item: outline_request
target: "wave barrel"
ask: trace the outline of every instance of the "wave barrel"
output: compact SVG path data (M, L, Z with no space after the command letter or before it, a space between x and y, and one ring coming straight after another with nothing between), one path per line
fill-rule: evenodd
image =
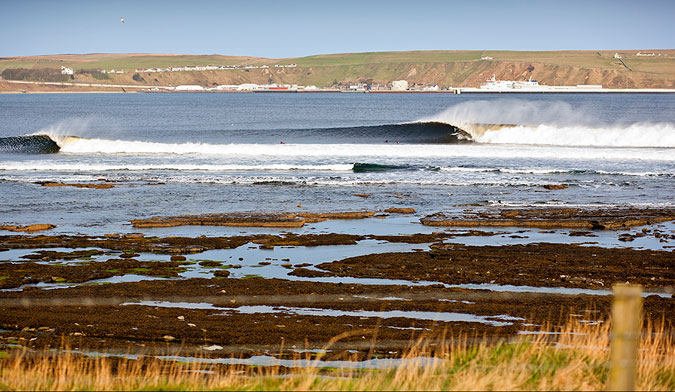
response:
M47 135L29 135L27 136L21 136L0 138L0 153L38 154L49 154L58 153L60 150L60 146Z

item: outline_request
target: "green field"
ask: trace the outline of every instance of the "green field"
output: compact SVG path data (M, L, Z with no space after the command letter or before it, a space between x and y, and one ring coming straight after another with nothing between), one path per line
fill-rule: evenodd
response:
M9 68L51 68L65 66L75 69L120 69L128 71L138 68L150 68L154 67L163 68L174 66L203 65L224 65L245 64L253 63L244 58L216 55L150 55L138 54L102 55L93 54L87 55L43 56L7 58L0 59L0 71ZM255 58L249 58L255 60L260 60Z
M164 67L192 65L277 64L288 64L293 63L303 67L312 67L404 63L443 63L477 61L483 56L491 56L496 61L534 62L538 63L564 65L588 68L613 69L616 61L613 57L614 51L485 51L416 51L325 54L294 58L276 59L214 55L173 55L151 54L96 54L39 56L0 58L0 71L7 68L59 67L63 65L79 69L88 68L118 69L131 70L137 68ZM635 64L637 68L647 67L653 72L667 71L663 68L675 65L675 51L667 51L672 53L670 57L640 58L629 56L625 60ZM630 50L621 53L634 53L638 50Z

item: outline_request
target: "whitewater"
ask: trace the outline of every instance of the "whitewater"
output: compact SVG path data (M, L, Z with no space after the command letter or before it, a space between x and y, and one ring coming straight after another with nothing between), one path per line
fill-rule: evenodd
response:
M433 144L418 145L392 144L331 144L329 149L323 144L216 144L194 143L166 143L114 140L73 138L61 146L61 153L80 154L190 154L237 157L342 157L346 158L373 157L419 158L466 157L574 159L596 160L601 159L630 159L675 161L675 152L666 147L650 150L629 147L646 147L648 146L621 145L622 149L606 148L582 148L596 146L592 144L578 148L579 144L570 140L568 145L557 147L543 136L538 136L542 142L540 146L534 146L538 143L530 143L516 146L445 145ZM521 133L518 128L495 131L495 133L507 132L511 135ZM505 142L493 144L507 144L518 145L507 138L500 138ZM490 138L492 131L488 132L478 140Z

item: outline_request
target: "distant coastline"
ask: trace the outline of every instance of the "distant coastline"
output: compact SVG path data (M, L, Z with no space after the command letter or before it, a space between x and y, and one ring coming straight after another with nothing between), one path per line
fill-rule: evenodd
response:
M477 88L454 88L443 90L368 90L363 91L334 89L294 90L246 90L242 91L230 90L222 90L176 91L174 86L111 85L92 83L43 82L25 81L0 81L0 94L48 94L71 93L103 94L118 93L210 93L241 94L292 94L296 93L307 94L341 93L352 94L433 94L437 95L458 94L675 94L675 88L662 89L652 88L639 89L635 88L627 89L614 89L604 88L582 89L516 90L488 90Z
M546 86L602 86L603 91L583 91L596 93L637 92L662 93L675 88L675 49L652 50L635 49L631 50L528 52L510 51L421 51L330 54L286 59L276 59L214 55L114 54L63 55L8 57L0 59L0 92L104 92L113 89L131 91L175 88L179 86L198 86L204 89L248 85L271 86L302 86L322 91L367 91L375 92L397 90L392 84L397 81L406 81L406 89L423 92L459 90L463 93L471 93L493 75L499 80L526 81L531 78ZM557 91L534 91L538 93L562 93Z

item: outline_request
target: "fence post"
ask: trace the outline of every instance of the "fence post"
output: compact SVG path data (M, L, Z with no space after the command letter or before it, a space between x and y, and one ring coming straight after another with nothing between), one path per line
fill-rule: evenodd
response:
M639 333L642 322L642 287L638 285L618 284L613 286L614 300L612 307L612 327L610 349L610 366L607 387L607 391L635 391L636 368L638 356Z

